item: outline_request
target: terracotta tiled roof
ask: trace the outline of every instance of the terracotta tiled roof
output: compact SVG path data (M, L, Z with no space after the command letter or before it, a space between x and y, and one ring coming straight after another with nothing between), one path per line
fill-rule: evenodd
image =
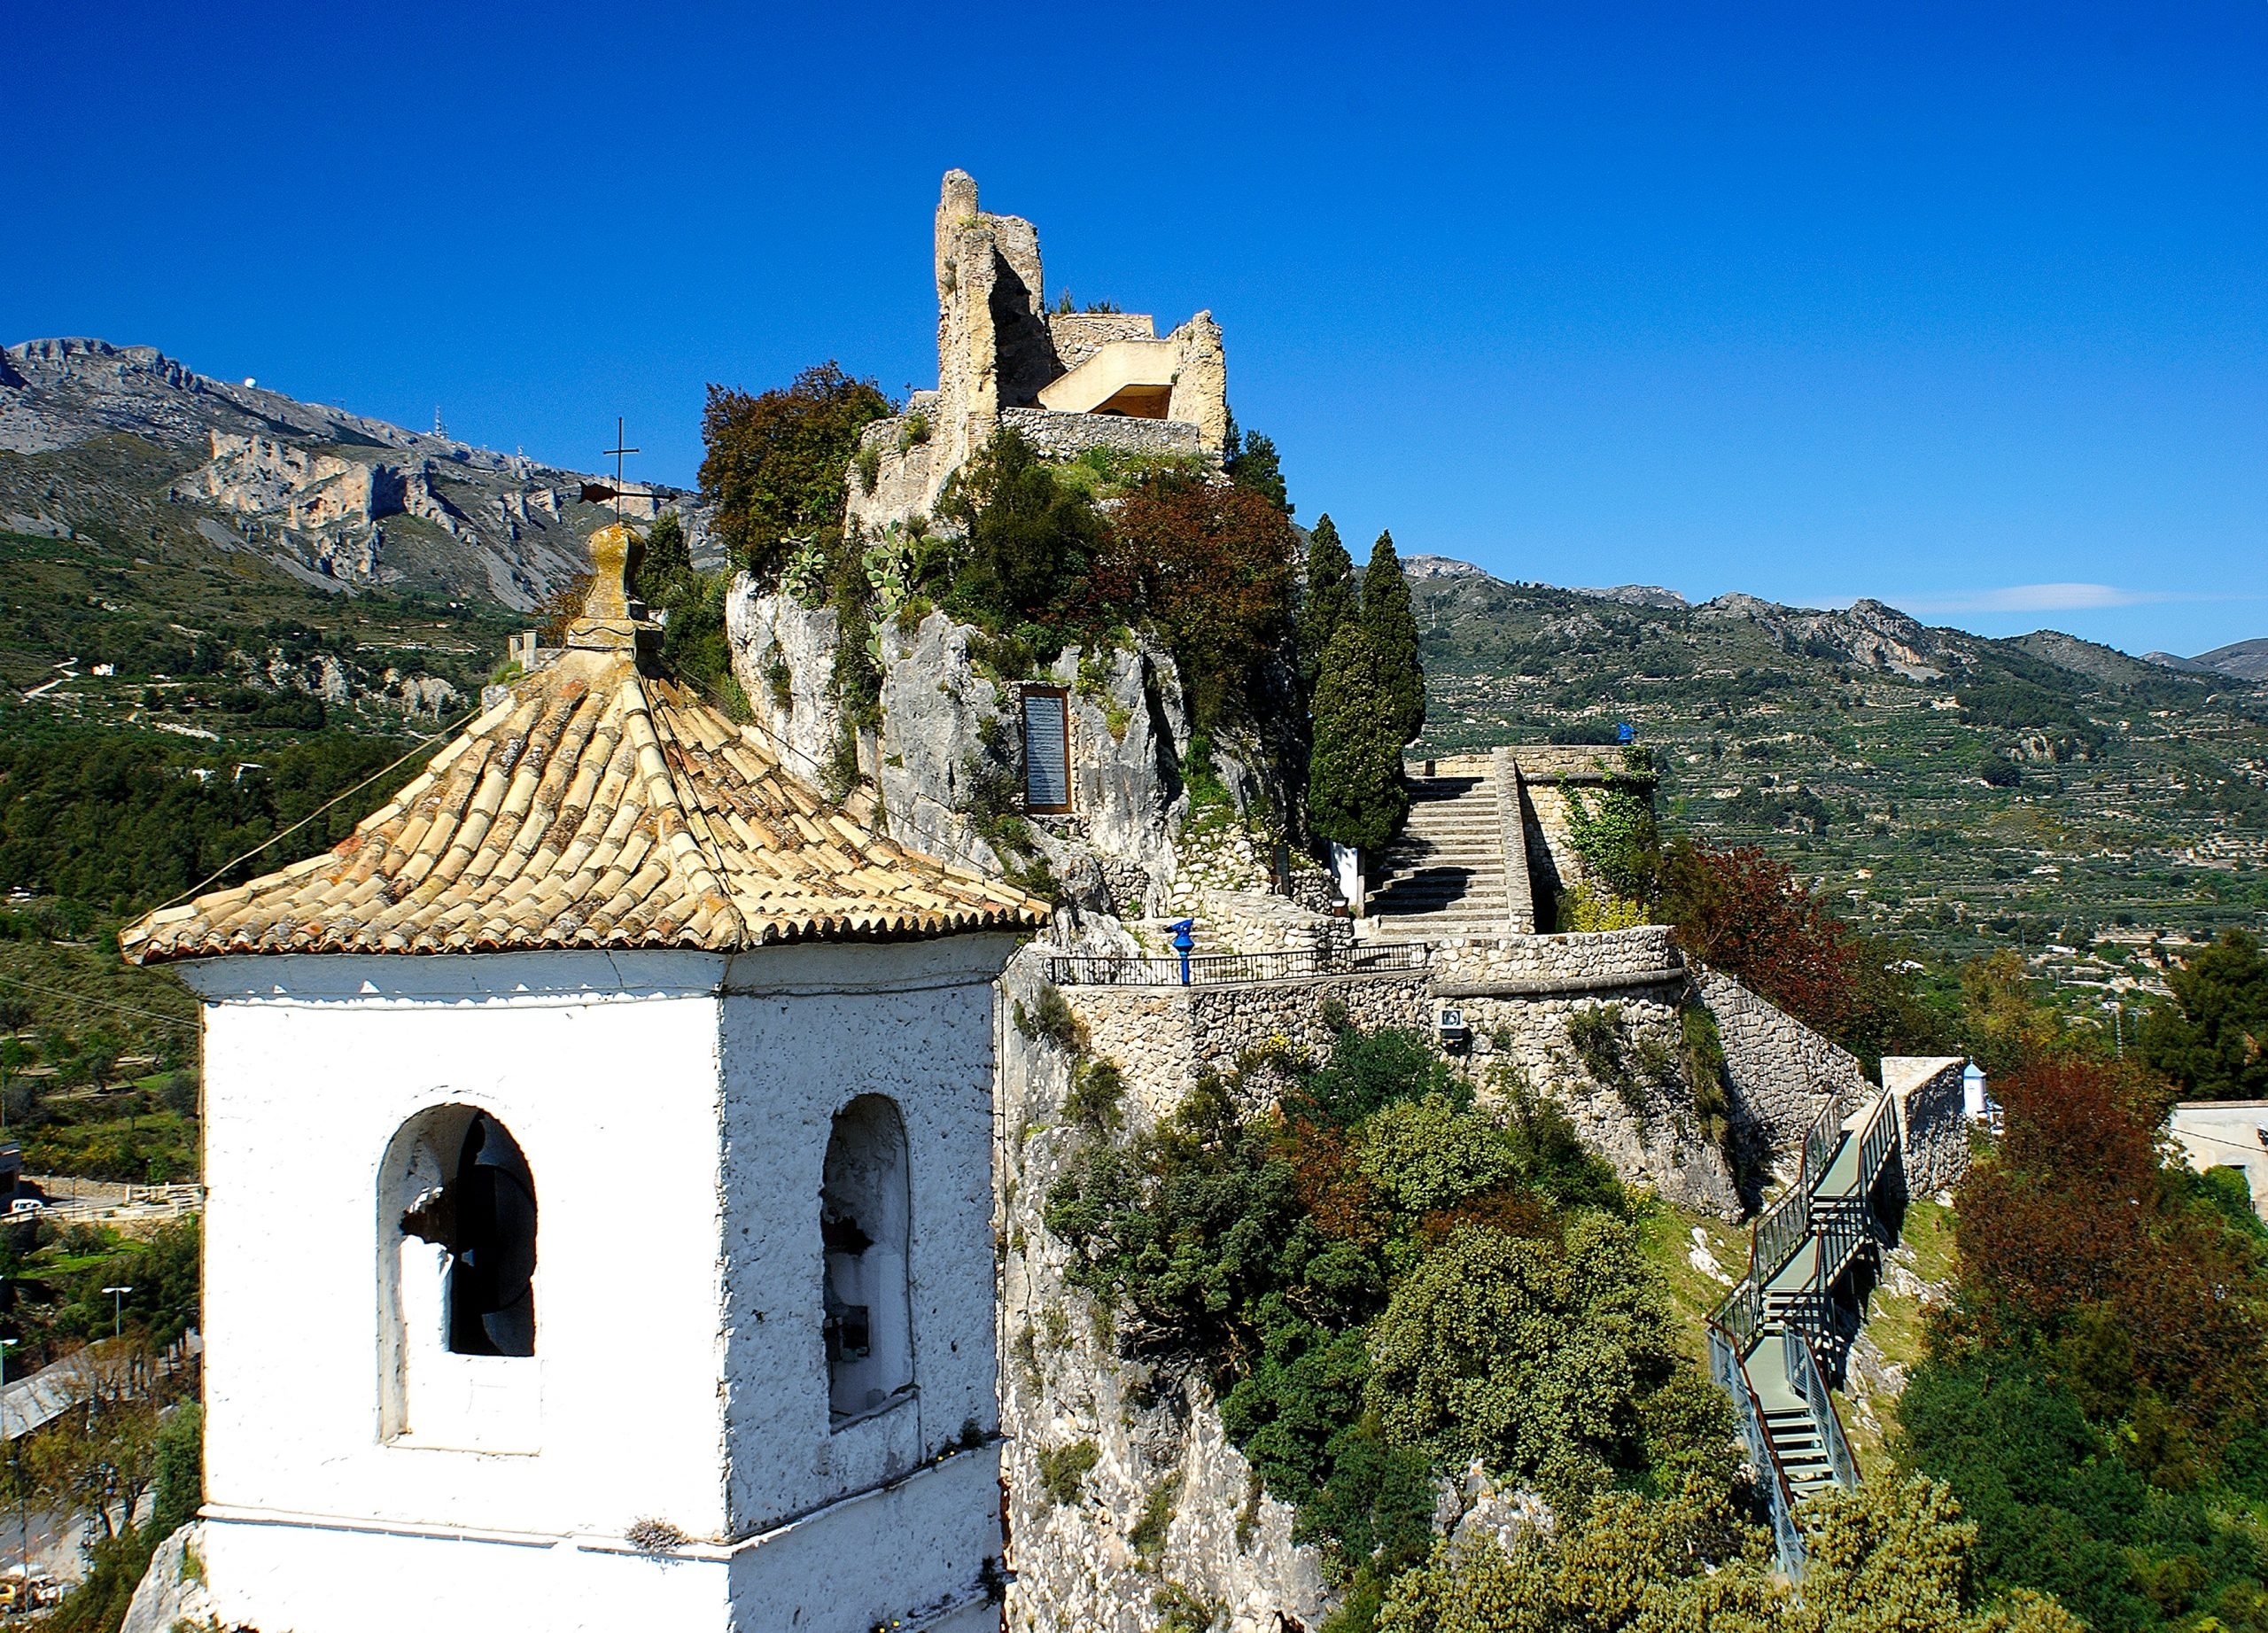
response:
M864 790L837 810L785 769L765 737L735 724L687 689L641 672L636 649L646 627L618 594L600 590L558 659L524 680L337 848L251 883L149 914L120 933L125 956L137 964L245 952L439 953L555 948L684 948L724 952L792 940L922 937L974 929L1040 927L1049 916L1045 904L971 870L908 851L873 829L873 797ZM603 570L618 540L594 540Z

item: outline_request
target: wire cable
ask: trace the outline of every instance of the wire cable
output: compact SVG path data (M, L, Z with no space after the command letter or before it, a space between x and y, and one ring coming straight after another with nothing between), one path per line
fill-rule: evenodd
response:
M192 1031L200 1030L198 1023L162 1015L112 1000L45 986L7 975L0 975L0 983L74 1002L115 1010Z
M478 707L421 741L416 747L338 795L296 822L231 860L203 880L151 911L161 911L193 898L233 869L313 822L316 818L421 754L431 752L431 745L470 723L485 711Z

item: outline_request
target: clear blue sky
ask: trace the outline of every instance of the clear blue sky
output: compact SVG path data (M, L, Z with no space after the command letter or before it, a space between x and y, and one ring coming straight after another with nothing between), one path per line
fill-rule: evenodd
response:
M422 425L439 402L455 434L587 469L625 414L647 476L689 484L706 382L762 387L829 355L893 390L935 382L928 221L943 169L971 169L989 206L1040 224L1050 284L1176 321L1207 306L1225 326L1236 412L1281 443L1299 513L1524 578L1580 585L1641 581L1816 603L1871 595L1990 634L2052 625L2141 651L2268 635L2268 6L2250 4L1259 8L888 7L35 5L10 7L0 340L75 332L158 346L200 369Z

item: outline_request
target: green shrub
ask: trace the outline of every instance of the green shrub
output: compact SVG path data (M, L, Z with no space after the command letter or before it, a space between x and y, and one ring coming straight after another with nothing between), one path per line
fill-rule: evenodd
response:
M1072 1084L1064 1103L1065 1116L1072 1122L1099 1134L1115 1131L1122 1123L1122 1104L1125 1091L1124 1077L1115 1062L1107 1059L1082 1059L1074 1067Z
M1731 1108L1724 1049L1715 1017L1705 1005L1688 1002L1680 1008L1680 1051L1685 1081L1689 1090L1702 1138L1714 1147L1725 1148L1729 1142Z
M1046 1040L1069 1054L1084 1053L1087 1043L1087 1031L1060 989L1052 984L1043 984L1035 995L1034 1001L1029 1008L1018 999L1013 1007L1014 1023L1020 1033L1032 1041Z
M1153 1563L1163 1551L1176 1512L1175 1502L1179 1488L1179 1476L1169 1476L1152 1488L1146 1498L1144 1507L1128 1533L1128 1541L1138 1560Z
M1085 1438L1054 1449L1041 1449L1037 1455L1041 1487L1048 1494L1052 1506L1068 1505L1078 1500L1085 1478L1099 1461L1099 1450L1094 1440Z

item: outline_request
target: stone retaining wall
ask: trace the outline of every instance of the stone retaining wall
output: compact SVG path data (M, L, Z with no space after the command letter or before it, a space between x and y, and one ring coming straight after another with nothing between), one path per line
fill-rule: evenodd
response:
M1006 408L1000 412L1001 424L1017 432L1040 454L1052 458L1070 458L1087 449L1099 447L1135 455L1200 456L1204 451L1199 426L1184 421L1144 419L1121 416L1060 412L1037 408Z
M1845 1116L1877 1093L1853 1055L1785 1014L1728 976L1697 966L1694 975L1696 988L1715 1017L1723 1046L1730 1086L1736 1138L1759 1168L1770 1163L1791 1175L1791 1163L1811 1125L1831 1101Z
M1908 1194L1920 1199L1955 1187L1966 1178L1969 1161L1969 1132L1964 1104L1963 1078L1967 1062L1963 1057L1884 1057L1881 1064L1884 1085L1898 1106Z

